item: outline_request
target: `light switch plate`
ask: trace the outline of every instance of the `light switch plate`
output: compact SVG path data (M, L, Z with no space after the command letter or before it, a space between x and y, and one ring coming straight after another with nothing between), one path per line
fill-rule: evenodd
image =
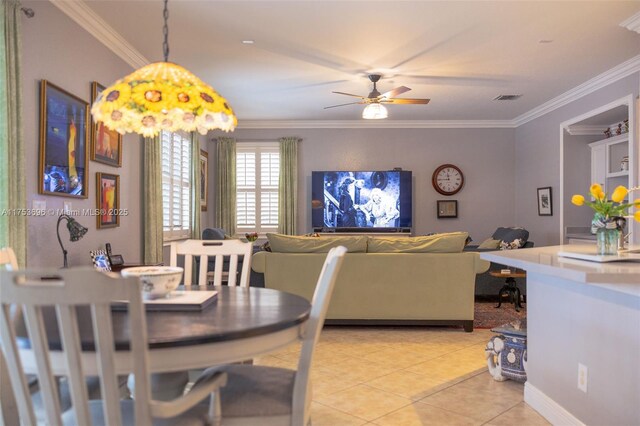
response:
M63 208L65 213L67 213L71 211L72 209L72 202L68 201L64 201L63 204Z
M45 210L46 208L46 201L44 200L33 200L32 204L32 208L35 210Z

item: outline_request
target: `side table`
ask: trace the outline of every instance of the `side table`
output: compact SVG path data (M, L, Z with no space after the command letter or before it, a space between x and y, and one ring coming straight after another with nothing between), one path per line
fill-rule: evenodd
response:
M491 329L492 332L500 334L491 338L485 349L485 355L487 360L489 372L496 381L503 381L509 379L524 382L527 380L527 333L526 318L521 320L516 321Z
M489 272L491 276L496 277L505 278L505 283L498 293L498 304L496 308L501 307L503 294L509 296L509 301L514 303L515 310L519 312L519 308L522 308L521 301L521 293L514 278L526 278L526 271L513 271L505 272L500 271L491 271Z

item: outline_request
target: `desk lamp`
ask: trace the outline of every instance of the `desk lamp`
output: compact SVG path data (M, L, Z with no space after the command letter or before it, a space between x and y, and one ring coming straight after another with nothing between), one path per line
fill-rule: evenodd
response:
M67 251L63 245L60 237L59 228L60 223L64 218L67 222L67 228L69 232L70 236L70 241L73 242L77 241L83 237L87 233L88 229L78 223L75 219L71 217L66 214L62 214L58 219L57 224L57 237L61 248L63 252L64 261L63 268L68 268Z

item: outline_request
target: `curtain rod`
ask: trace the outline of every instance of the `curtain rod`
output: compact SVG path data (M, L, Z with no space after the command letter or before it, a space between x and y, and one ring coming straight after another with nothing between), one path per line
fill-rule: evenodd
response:
M236 141L237 143L248 142L279 142L279 139L266 139L262 138L264 139L237 139ZM212 138L211 141L213 142L217 142L217 138Z

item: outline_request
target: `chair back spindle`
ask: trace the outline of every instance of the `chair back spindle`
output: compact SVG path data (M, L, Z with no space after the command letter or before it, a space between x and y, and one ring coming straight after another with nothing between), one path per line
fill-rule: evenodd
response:
M25 424L35 424L35 418L21 357L21 352L30 353L35 360L48 424L57 425L62 424L57 385L54 377L50 356L54 350L50 349L45 327L44 310L54 308L61 340L61 353L66 365L56 365L56 375L61 368L68 378L73 408L77 424L91 424L84 364L95 359L101 386L103 402L103 412L106 424L122 424L118 388L116 376L112 317L110 303L116 300L124 300L129 302L130 349L136 381L134 408L137 426L151 424L149 381L148 377L146 324L139 280L135 278L114 278L90 268L68 270L0 272L0 290L2 294L2 315L0 322L3 344L2 349L8 363L12 387L17 396L19 414ZM15 330L10 317L9 304L15 304L23 308L30 345L29 349L18 349ZM87 309L87 305L90 311L95 350L83 350L78 322L78 309ZM60 279L41 281L41 276L56 276Z
M192 265L194 257L198 257L200 263L198 273L198 285L207 285L208 264L209 258L215 258L215 267L213 273L215 286L222 285L224 259L229 257L228 286L235 286L248 287L253 243L237 240L223 240L219 241L203 240L186 240L172 243L170 261L172 266L178 266L178 256L184 256L184 284L188 286L192 285ZM242 270L238 270L239 265L242 256ZM240 275L237 279L238 271Z

